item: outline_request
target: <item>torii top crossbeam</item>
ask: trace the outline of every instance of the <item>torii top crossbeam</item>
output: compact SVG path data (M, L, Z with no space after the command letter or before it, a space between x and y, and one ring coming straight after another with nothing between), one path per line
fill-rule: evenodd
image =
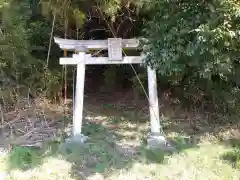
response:
M76 47L84 47L88 49L108 49L108 40L75 40L65 39L54 37L55 44L56 43L57 43L61 49L70 50L68 51L77 50ZM139 44L139 40L135 39L121 39L122 43L122 48L130 49L134 49L138 48Z
M87 65L94 64L139 64L143 63L143 57L145 56L127 56L123 57L122 54L122 49L137 49L139 45L139 41L136 39L128 39L114 38L110 38L107 40L74 40L57 38L55 37L54 39L61 49L67 50L70 51L78 51L76 52L86 51L90 49L100 50L104 50L107 49L108 51L108 57L95 57L87 56L89 57L85 59L85 64L89 64ZM77 64L78 59L73 59L72 57L70 61L68 57L60 58L60 64Z

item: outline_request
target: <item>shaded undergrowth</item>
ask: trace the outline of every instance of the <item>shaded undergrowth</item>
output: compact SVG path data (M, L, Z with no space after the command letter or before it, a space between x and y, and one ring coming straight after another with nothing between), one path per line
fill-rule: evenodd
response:
M168 139L175 148L175 152L165 152L159 149L152 150L147 148L146 139L147 134L149 131L146 121L146 116L136 113L128 114L128 112L121 113L120 116L110 114L106 111L113 111L107 107L102 114L98 113L92 122L84 120L83 133L89 137L88 141L84 144L64 144L65 135L53 141L49 141L40 148L22 147L13 147L9 154L6 157L7 171L10 172L16 170L20 170L24 172L29 170L33 170L42 166L51 166L46 161L50 158L60 159L70 164L70 168L69 173L73 179L86 179L96 173L99 173L105 177L107 177L114 172L127 170L134 168L138 164L151 167L152 164L157 164L158 166L167 165L171 159L177 157L185 159L185 154L189 149L191 153L190 161L196 163L196 166L203 166L196 161L198 156L203 156L202 159L205 160L205 154L202 153L198 155L200 138L204 132L194 133L187 133L192 127L186 124L185 129L177 132L185 132L183 133L177 133L173 136L168 134ZM229 161L236 167L238 166L239 158L239 146L231 141L232 151L226 152L222 155L222 159ZM163 121L163 125L166 132L176 130L172 128L175 121L170 118ZM213 148L213 153L209 155L211 157L215 155L215 149ZM211 130L203 128L201 129L208 133ZM133 141L138 143L133 145L129 144ZM203 151L208 157L208 152L203 149ZM101 116L105 116L105 120L101 120ZM176 125L179 130L181 126ZM127 114L123 118L123 114ZM195 172L193 168L191 172ZM98 123L98 118L100 119Z
M84 144L78 144L74 143L70 144L64 144L63 140L61 141L52 141L44 144L42 148L18 147L14 147L6 158L8 166L8 171L19 169L24 171L41 166L47 158L52 157L61 158L72 164L71 173L74 178L79 176L78 172L82 172L84 177L87 177L95 173L101 173L106 175L115 170L120 169L127 169L132 167L132 164L137 162L146 164L153 163L157 163L164 164L167 159L173 154L159 149L152 150L147 148L146 141L143 137L139 146L126 146L117 143L118 136L116 132L112 131L99 124L91 123L84 124L83 130L84 134L89 136L89 140ZM170 139L176 149L175 154L189 148L197 148L197 145L193 142L191 138L187 138L183 136L178 136Z
M222 159L230 163L231 163L234 168L240 169L240 140L238 139L231 139L227 141L227 145L231 145L233 149L227 152L222 155Z

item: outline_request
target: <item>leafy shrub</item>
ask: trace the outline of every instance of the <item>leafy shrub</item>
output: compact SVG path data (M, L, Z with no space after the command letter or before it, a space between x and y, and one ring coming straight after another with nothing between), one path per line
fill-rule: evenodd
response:
M140 152L142 156L142 157L146 158L147 161L152 162L159 163L163 163L165 158L166 152L163 151L159 149L150 149L145 147L145 145L142 145L140 151Z
M104 132L107 130L100 124L90 123L87 124L86 123L83 127L83 134L88 136L90 135L94 135L95 133Z
M196 94L195 98L201 98L201 100L210 100L219 106L224 107L229 106L224 110L237 107L239 103L239 77L240 37L240 10L239 12L240 5L238 1L234 0L220 1L222 0L210 1L204 1L156 0L151 2L151 13L153 16L145 25L144 34L147 40L143 40L144 50L147 55L146 59L146 63L157 69L159 74L169 78L169 81L172 85L181 87L182 91L189 92L194 92L190 94L184 93L186 98L192 98L191 94Z
M145 71L144 73L142 73L138 74L138 79L136 76L132 78L132 81L135 94L139 97L145 97L145 94L143 88L144 87L146 90L147 88L147 75ZM141 80L142 85L140 84L139 79ZM143 87L142 86L143 84Z
M116 68L115 66L111 66L109 67L105 70L103 74L104 76L104 87L103 85L102 90L108 92L112 90L113 90L114 86L115 88L116 82Z
M234 166L235 167L239 169L240 169L240 150L239 148L235 148L233 151L227 152L228 153L224 154L223 159L230 161Z
M29 148L25 147L15 147L11 152L8 158L9 168L13 168L26 169L36 165L39 163L40 163L40 157L39 159L37 152Z

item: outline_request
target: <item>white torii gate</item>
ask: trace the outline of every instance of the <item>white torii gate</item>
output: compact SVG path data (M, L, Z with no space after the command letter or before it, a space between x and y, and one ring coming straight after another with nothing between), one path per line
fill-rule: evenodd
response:
M129 39L111 38L107 40L73 40L57 38L55 37L54 39L61 49L78 52L78 54L75 54L71 57L60 58L60 65L77 65L76 91L74 103L75 105L73 112L73 136L70 138L75 141L84 142L86 138L82 133L83 106L84 94L85 70L85 66L88 65L116 64L142 64L144 56L122 56L122 49L135 49L139 46L139 41L135 39ZM148 138L148 144L152 147L166 144L166 139L160 131L161 126L160 128L159 110L157 88L156 71L147 66L148 78L149 104L151 132ZM99 50L106 49L108 50L108 57L93 57L85 52L90 49L95 49Z

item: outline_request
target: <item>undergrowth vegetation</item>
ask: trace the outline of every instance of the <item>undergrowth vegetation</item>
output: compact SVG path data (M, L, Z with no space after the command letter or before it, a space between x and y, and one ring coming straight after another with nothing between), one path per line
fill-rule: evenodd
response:
M234 139L230 141L230 145L234 148L232 150L227 152L224 154L223 154L222 158L232 164L234 168L240 169L240 141L238 139Z
M84 131L88 132L90 139L84 144L66 144L61 141L53 141L49 142L39 149L28 147L15 147L7 154L1 156L0 161L1 165L0 174L5 172L5 177L13 179L30 179L34 178L41 179L46 179L47 174L49 179L55 179L59 178L70 179L116 179L137 178L143 179L143 177L154 179L172 179L176 180L183 179L197 179L200 177L205 180L219 179L230 180L239 177L240 172L239 165L239 147L232 144L224 144L220 141L213 142L206 137L202 137L201 142L195 143L185 136L177 135L171 138L176 147L176 151L172 153L168 153L157 149L153 150L147 148L144 140L137 145L132 146L125 142L119 143L122 141L117 137L116 130L112 131L105 127L91 123L84 126ZM122 140L130 141L126 135ZM120 126L124 129L125 125L121 123ZM137 135L142 137L142 134Z
M223 158L226 160L230 161L234 167L240 169L240 149L238 148L234 148L232 151L228 152L225 154L224 154Z

